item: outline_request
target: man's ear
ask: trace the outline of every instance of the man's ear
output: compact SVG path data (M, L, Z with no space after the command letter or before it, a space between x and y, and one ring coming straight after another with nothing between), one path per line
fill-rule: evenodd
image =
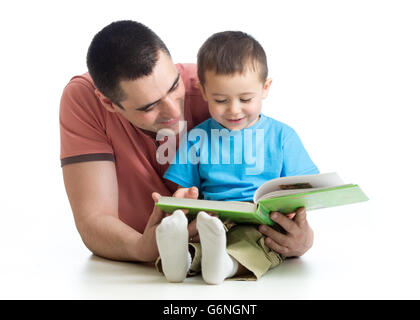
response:
M115 106L112 102L111 100L106 97L97 89L95 89L95 94L101 102L102 104L105 108L107 110L110 112L117 112L117 110Z
M268 95L268 93L272 83L272 79L270 78L268 79L264 82L262 98L265 99Z
M205 89L200 82L197 82L197 87L199 88L203 98L205 101L209 101L208 100L206 96Z

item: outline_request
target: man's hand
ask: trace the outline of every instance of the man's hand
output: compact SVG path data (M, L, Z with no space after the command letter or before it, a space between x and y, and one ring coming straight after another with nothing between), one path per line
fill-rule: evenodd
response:
M141 251L141 261L151 262L156 260L159 255L157 245L155 232L156 228L164 217L164 214L160 208L155 206L142 235L139 241L140 241L139 247ZM160 196L161 195L155 192L152 195L153 201L157 202Z
M277 212L272 212L270 218L285 230L285 234L279 232L265 225L260 225L259 231L268 237L265 240L266 245L276 252L280 253L284 257L292 257L301 256L312 247L313 241L313 232L306 219L306 211L304 207L297 209L296 214L293 213L286 216Z
M158 225L159 225L163 218L167 216L168 214L163 213L159 207L155 206L153 211L144 230L143 234L140 240L141 244L138 246L142 249L141 256L143 261L154 261L159 255L157 245L155 232ZM198 191L196 187L192 187L190 188L181 188L176 191L173 195L174 197L183 198L187 198L196 199L198 196ZM198 241L198 232L196 228L196 218L188 225L188 229L190 241ZM155 192L152 195L153 201L157 202L161 196L159 193Z
M199 194L198 190L195 186L190 188L181 188L176 191L173 196L175 197L197 199ZM191 222L190 222L188 226L189 240L191 242L199 242L199 236L198 231L196 227L196 222L197 222L196 218ZM188 210L184 210L185 213Z

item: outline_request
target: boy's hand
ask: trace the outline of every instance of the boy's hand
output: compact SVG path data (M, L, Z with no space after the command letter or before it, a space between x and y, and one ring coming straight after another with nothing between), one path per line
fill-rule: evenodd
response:
M294 213L289 214L286 216L278 212L272 212L270 217L275 222L281 226L285 230L285 234L276 231L268 226L260 225L259 231L268 237L265 240L266 245L276 252L280 253L284 257L288 257L301 256L312 247L313 241L313 232L306 219L306 211L304 207L301 207Z

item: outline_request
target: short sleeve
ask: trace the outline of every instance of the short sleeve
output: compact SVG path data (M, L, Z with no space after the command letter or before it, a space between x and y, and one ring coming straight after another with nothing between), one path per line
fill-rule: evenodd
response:
M296 132L290 127L284 138L283 143L283 164L282 168L281 177L301 175L316 174L320 172L314 163L313 163L302 142Z
M187 160L187 156L182 156L187 154L191 146L189 142L185 139L182 140L176 154L176 157L174 158L175 162L171 164L165 173L164 178L169 180L183 187L187 188L195 186L200 190L201 185L200 180L199 168L199 164L191 163L191 161Z
M105 123L105 110L96 96L94 89L86 80L80 77L76 77L71 80L64 90L61 98L59 119L60 121L60 136L61 148L60 157L62 165L75 162L98 160L114 160L113 149L111 144L106 134Z

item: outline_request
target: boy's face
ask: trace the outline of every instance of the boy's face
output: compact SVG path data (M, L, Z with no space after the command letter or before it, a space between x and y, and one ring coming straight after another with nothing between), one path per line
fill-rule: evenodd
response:
M200 88L204 98L208 103L210 113L213 119L229 130L240 130L251 126L258 121L262 106L262 100L267 96L272 81L269 79L263 83L260 78L258 71L248 70L242 74L237 73L232 75L219 75L212 71L205 71L205 82L204 86L200 84Z

